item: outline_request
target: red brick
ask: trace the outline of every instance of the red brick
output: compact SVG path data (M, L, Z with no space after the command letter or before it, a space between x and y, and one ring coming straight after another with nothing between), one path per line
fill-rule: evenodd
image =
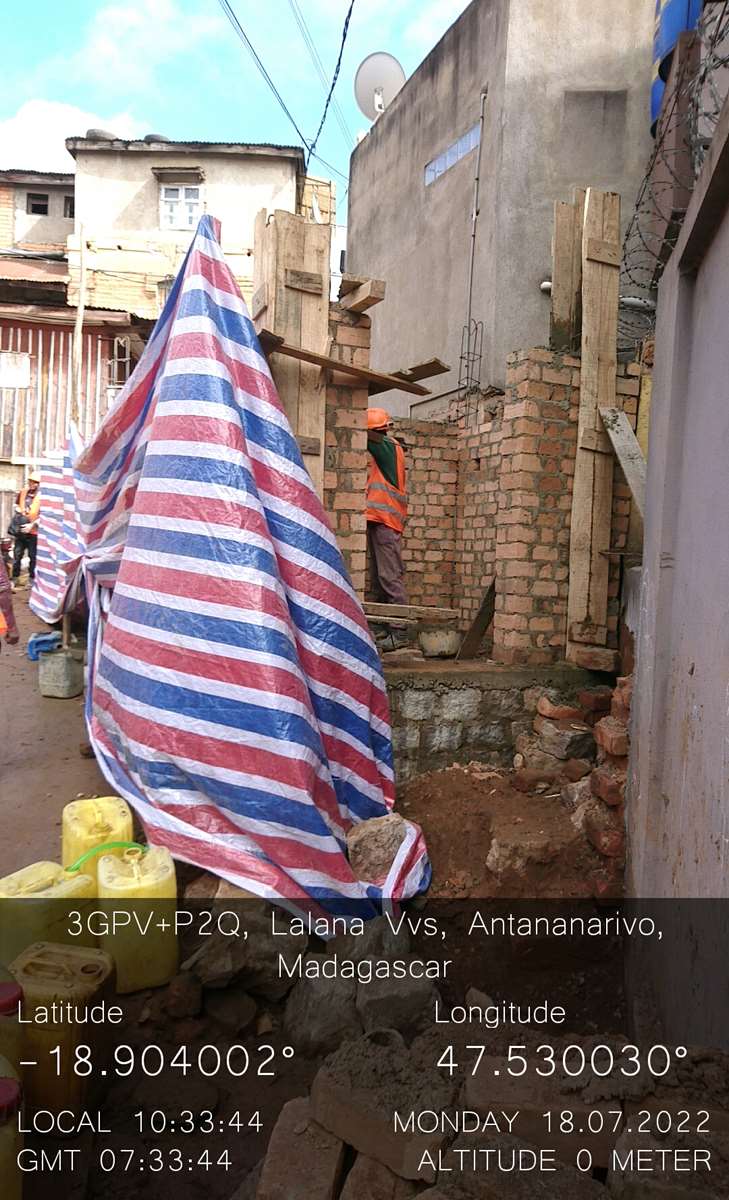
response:
M610 806L618 806L624 803L627 770L625 766L615 762L605 762L596 768L591 775L591 787L593 794Z
M598 685L598 686L581 690L578 694L578 702L583 709L588 711L606 713L609 711L612 695L612 689L606 685Z
M595 797L591 801L587 801L584 806L583 817L586 836L595 849L602 855L608 858L622 860L625 854L625 834L622 808L610 808Z
M629 750L629 739L627 727L624 723L611 716L605 716L594 727L595 738L598 745L608 754L614 757L626 757Z
M582 720L582 712L580 708L565 703L553 702L548 695L544 694L539 699L537 703L537 712L546 718L557 721L564 720Z

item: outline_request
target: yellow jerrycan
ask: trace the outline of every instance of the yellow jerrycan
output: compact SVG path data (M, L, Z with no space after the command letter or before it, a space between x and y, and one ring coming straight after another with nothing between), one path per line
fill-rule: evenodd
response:
M93 879L84 873L68 876L60 865L50 862L39 862L30 865L0 880L0 966L7 965L25 948L38 941L70 942L93 945L95 940L88 933L77 938L69 932L70 912L87 910L96 893Z
M119 858L109 855L100 856L98 863L98 895L103 904L108 924L114 924L100 940L100 944L115 960L117 993L122 994L163 985L175 975L178 963L178 944L174 925L177 891L175 865L167 848L151 845L144 849L140 847L128 848Z
M103 1087L102 1071L106 1070L111 1039L120 1035L117 1027L83 1020L88 1008L113 997L114 965L107 953L93 948L46 943L38 943L26 949L9 967L23 993L22 1060L21 1074L25 1105L30 1114L42 1109L55 1113L66 1109L80 1115ZM94 1069L87 1075L82 1060L89 1058Z
M90 851L99 846L117 842L128 843L132 841L133 831L132 814L126 802L120 797L111 796L76 800L64 806L62 818L62 862L64 868L69 868ZM88 875L97 883L98 856L91 855L83 861L83 872ZM123 848L116 848L108 853L121 854Z
M18 1163L18 1157L23 1147L23 1139L18 1127L18 1119L21 1109L22 1096L20 1083L7 1061L0 1056L0 1178L3 1200L22 1200L23 1176Z

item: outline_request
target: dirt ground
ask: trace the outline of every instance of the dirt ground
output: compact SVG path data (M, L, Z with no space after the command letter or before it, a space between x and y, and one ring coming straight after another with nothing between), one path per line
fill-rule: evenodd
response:
M59 861L61 813L64 805L81 794L85 796L107 794L109 789L95 761L81 758L78 744L86 738L81 697L73 699L46 699L39 694L37 683L37 664L29 661L26 652L28 638L35 632L48 629L28 608L29 590L25 588L15 593L14 607L21 635L20 643L13 647L4 643L0 655L0 675L4 713L2 742L0 746L0 878L32 862L44 860Z

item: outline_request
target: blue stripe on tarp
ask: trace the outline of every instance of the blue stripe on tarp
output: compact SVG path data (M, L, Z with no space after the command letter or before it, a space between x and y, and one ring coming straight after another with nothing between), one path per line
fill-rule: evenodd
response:
M276 709L272 703L273 697L262 693L262 703L258 705L215 695L158 680L145 673L134 672L113 662L106 656L103 647L97 673L124 695L151 708L214 724L220 727L221 739L225 728L240 729L272 739L304 746L315 754L322 762L326 761L320 736L304 718L290 712Z

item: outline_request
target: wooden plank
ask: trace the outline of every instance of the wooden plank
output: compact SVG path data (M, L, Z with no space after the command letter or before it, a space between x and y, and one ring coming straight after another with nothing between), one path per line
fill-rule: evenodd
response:
M385 282L381 280L370 279L355 289L340 297L340 305L347 310L357 313L361 313L382 301L385 296Z
M646 462L641 447L625 413L619 409L600 407L599 413L630 491L634 503L641 517L645 516Z
M296 439L300 450L303 455L319 456L321 454L322 442L320 437L311 437L298 435Z
M254 322L268 307L268 287L266 283L262 283L253 294L251 304L251 318Z
M559 202L555 205L552 253L553 258L550 327L550 344L556 351L567 352L579 348L581 332L582 235L584 215L585 190L575 188L570 202Z
M592 239L613 243L619 242L620 200L618 195L589 189L586 196L583 238L582 329L582 353L578 440L573 487L570 535L570 568L567 627L573 632L583 630L583 637L606 641L609 560L604 554L610 547L614 458L585 448L582 440L603 432L598 407L615 408L617 355L617 324L619 293L619 267L611 263L589 259L588 248Z
M496 591L494 578L489 583L478 611L463 639L456 655L456 661L472 658L476 657L484 637L494 617Z
M391 376L373 370L348 364L326 355L294 346L280 340L268 330L262 330L259 335L266 353L277 354L313 364L370 382L387 385L383 390L398 388L412 394L423 396L430 394L429 390L418 384L408 384Z
M603 239L593 238L587 239L587 257L590 261L603 263L614 266L620 266L621 262L621 245L617 242L610 242Z
M329 333L329 291L331 244L331 225L306 222L304 226L304 238L303 271L298 273L306 277L318 276L322 283L319 293L302 293L301 330L300 346L326 346ZM306 466L321 499L323 499L326 392L319 365L302 362L300 374L299 421L297 432L300 436L320 439L319 453L307 455Z
M612 454L613 450L609 439L605 433L592 429L585 429L581 437L579 444L581 448L599 453Z
M284 274L285 286L304 292L320 295L324 294L324 280L321 272L315 272L286 268Z
M459 612L454 609L431 606L390 604L367 602L363 605L365 614L368 618L385 617L400 617L415 621L429 620L440 621L458 620Z
M344 273L341 278L339 292L339 299L347 295L369 281L370 277L365 275L355 275L348 273Z
M451 367L438 358L433 358L412 367L391 372L392 376L407 382L416 382L449 372ZM370 387L370 395L382 390L376 384Z

